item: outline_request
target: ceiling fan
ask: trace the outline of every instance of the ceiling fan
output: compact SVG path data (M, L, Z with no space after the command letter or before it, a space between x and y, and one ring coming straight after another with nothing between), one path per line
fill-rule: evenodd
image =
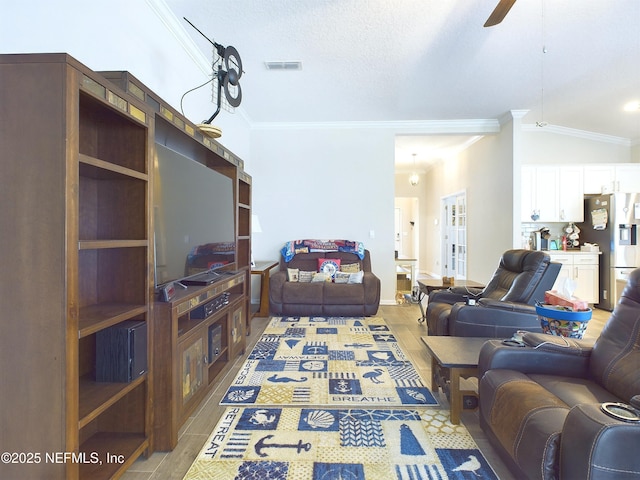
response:
M483 27L489 27L494 26L498 24L503 20L514 4L516 0L500 0L498 4L493 11L485 23Z

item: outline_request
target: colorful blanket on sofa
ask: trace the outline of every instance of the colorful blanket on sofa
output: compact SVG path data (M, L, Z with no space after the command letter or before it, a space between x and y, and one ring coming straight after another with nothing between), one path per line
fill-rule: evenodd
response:
M356 254L362 260L365 254L364 244L358 241L342 240L329 240L306 239L302 240L294 240L287 242L281 250L282 255L287 263L298 253L302 253L336 251Z

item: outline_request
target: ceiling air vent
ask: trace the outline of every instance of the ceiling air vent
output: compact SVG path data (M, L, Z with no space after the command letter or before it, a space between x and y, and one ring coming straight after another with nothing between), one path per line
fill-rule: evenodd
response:
M265 65L268 70L301 70L302 66L301 61L270 61L265 63Z

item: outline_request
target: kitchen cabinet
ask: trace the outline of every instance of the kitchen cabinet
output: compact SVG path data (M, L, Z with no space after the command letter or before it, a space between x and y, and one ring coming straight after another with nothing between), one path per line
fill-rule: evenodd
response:
M584 208L583 169L581 166L559 166L559 206L558 219L562 222L580 222L584 221Z
M571 252L560 251L556 252L549 251L552 262L562 263L562 267L552 288L562 292L566 279L570 279L576 281L576 288L573 295L592 304L599 302L599 253Z
M624 164L622 165L615 165L614 172L614 179L613 192L631 193L640 192L640 164Z
M584 222L583 185L583 169L579 166L552 166L544 165L540 166L524 165L521 171L521 222Z
M157 450L166 451L174 449L178 442L179 431L205 397L228 372L235 359L244 353L246 341L246 321L247 311L245 305L246 290L244 270L226 274L213 283L204 286L190 285L176 293L170 301L155 303L154 318L157 327L154 332L154 344L159 354L154 356L153 365L158 381L154 383L154 444Z
M537 221L544 222L556 221L558 210L558 192L559 172L557 168L552 167L522 166L522 182L521 219L525 222Z
M596 194L612 192L633 193L640 192L640 164L625 163L625 164L584 165L584 194Z

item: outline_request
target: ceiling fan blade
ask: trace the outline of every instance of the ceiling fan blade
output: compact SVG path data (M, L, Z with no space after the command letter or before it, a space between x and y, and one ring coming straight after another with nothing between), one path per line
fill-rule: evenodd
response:
M490 27L499 24L503 20L514 4L516 0L500 0L498 4L485 23L483 27Z

